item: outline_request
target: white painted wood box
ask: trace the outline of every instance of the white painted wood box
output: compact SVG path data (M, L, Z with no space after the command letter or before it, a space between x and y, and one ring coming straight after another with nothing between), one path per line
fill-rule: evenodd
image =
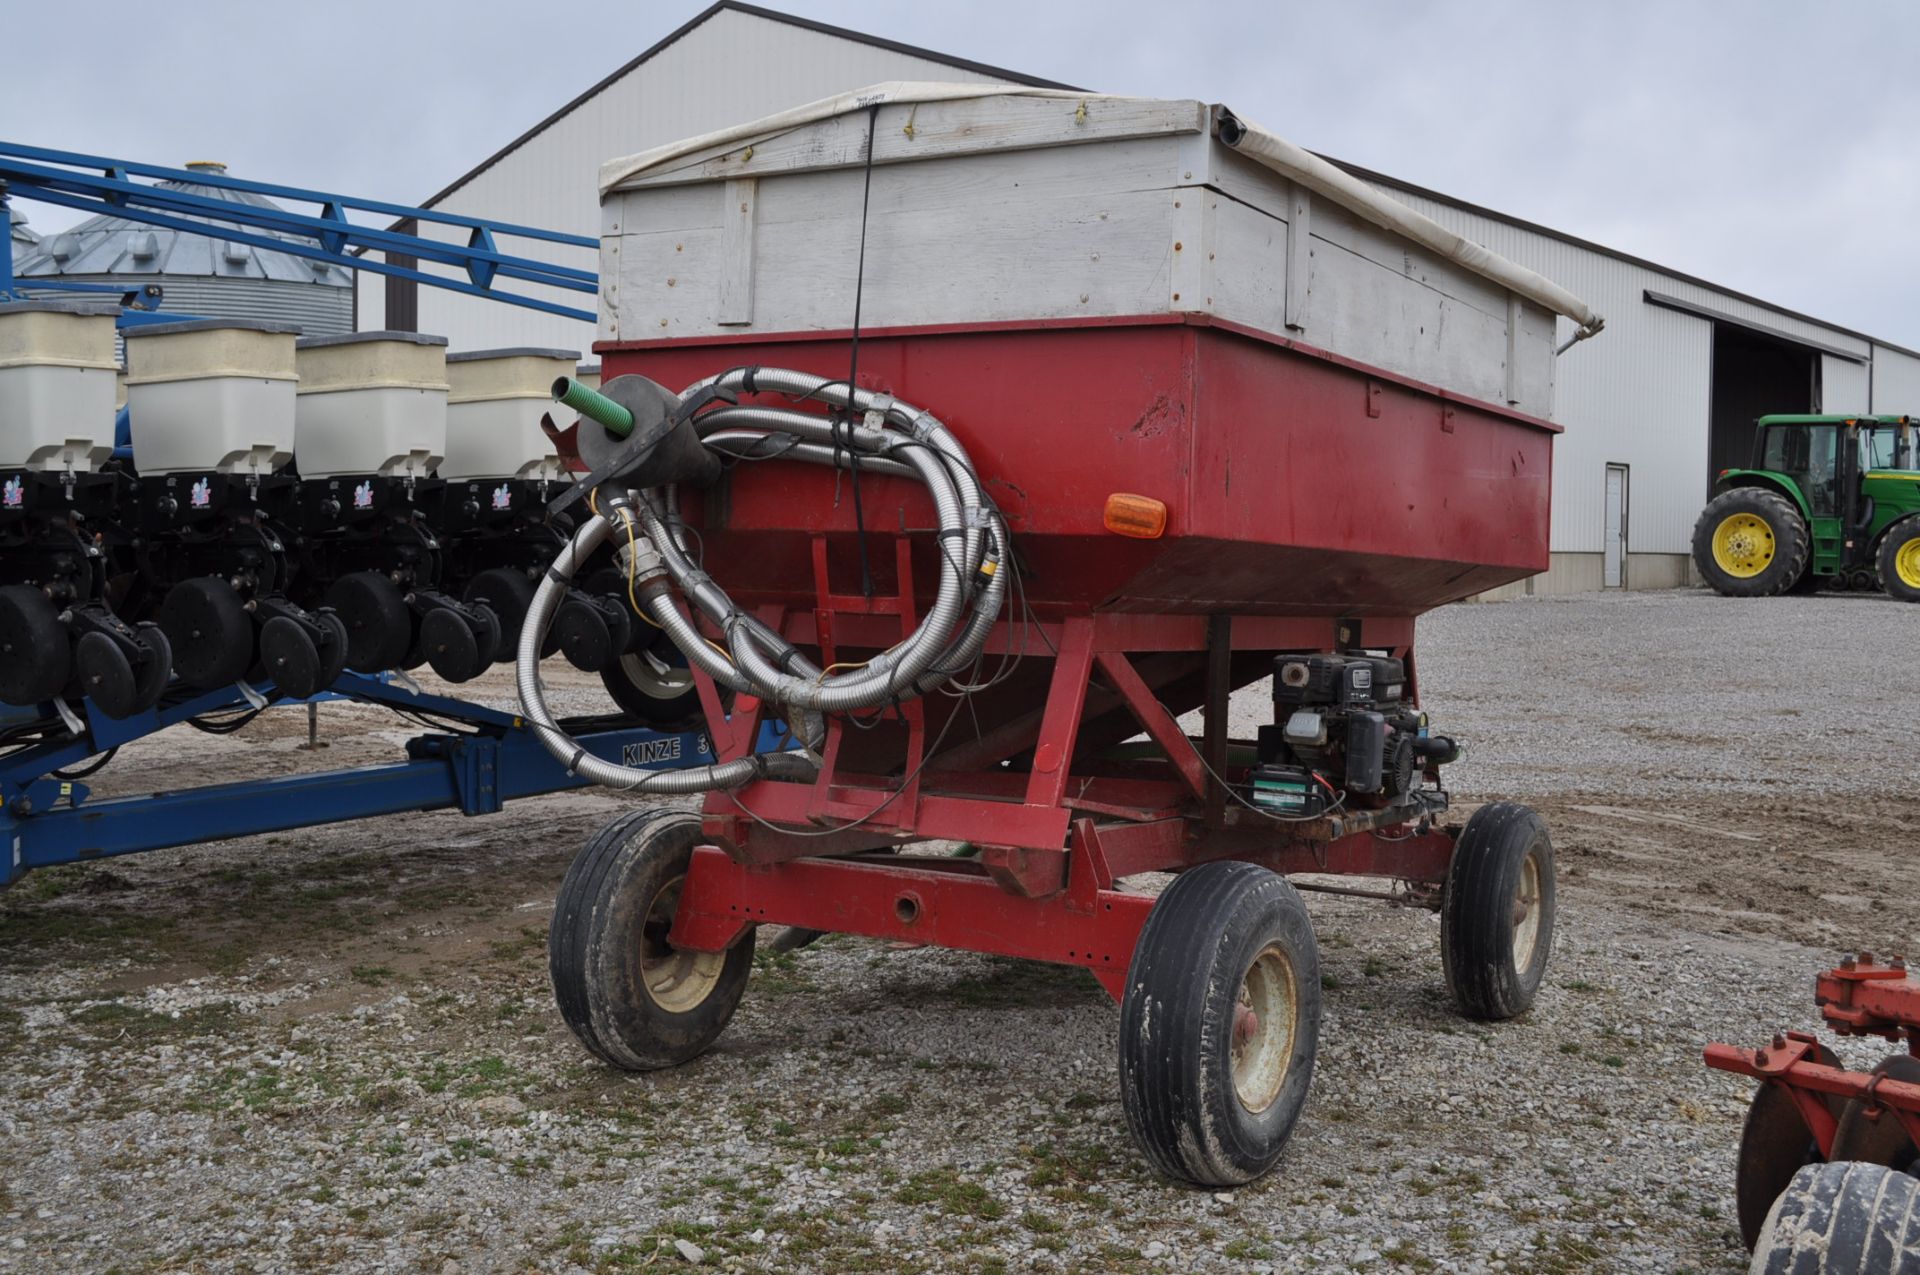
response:
M870 136L872 161L862 321L867 328L1072 321L1191 312L1283 337L1463 395L1545 417L1551 413L1556 316L1547 306L1378 223L1361 198L1312 190L1221 139L1239 126L1228 111L1199 102L1011 92L943 100L894 100L804 120L776 119L608 165L603 170L602 339L618 343L851 328Z

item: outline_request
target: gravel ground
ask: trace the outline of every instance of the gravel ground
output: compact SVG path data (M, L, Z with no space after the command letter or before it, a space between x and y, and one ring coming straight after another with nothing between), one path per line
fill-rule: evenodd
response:
M1547 986L1529 1016L1494 1028L1463 1022L1447 1008L1433 916L1320 895L1309 898L1326 968L1325 1017L1312 1099L1275 1174L1238 1192L1196 1193L1153 1179L1133 1152L1116 1102L1114 1006L1078 972L834 937L792 956L760 955L742 1011L713 1053L673 1073L628 1077L587 1061L553 1012L544 969L545 920L573 847L622 805L597 794L539 798L483 821L443 815L313 830L34 875L0 903L0 1269L610 1270L699 1264L737 1270L1290 1270L1739 1271L1744 1257L1732 1225L1732 1163L1747 1087L1699 1065L1706 1040L1750 1041L1815 1020L1809 976L1843 949L1913 951L1914 764L1905 724L1920 696L1911 608L1842 596L1746 603L1672 592L1454 607L1422 623L1424 693L1437 725L1470 741L1452 779L1463 802L1518 795L1548 815L1560 860L1561 920ZM129 749L98 783L104 793L390 758L412 728L370 709L329 705L316 757L297 713L273 714L233 738L170 737ZM1884 1050L1842 1042L1842 1057L1864 1064Z

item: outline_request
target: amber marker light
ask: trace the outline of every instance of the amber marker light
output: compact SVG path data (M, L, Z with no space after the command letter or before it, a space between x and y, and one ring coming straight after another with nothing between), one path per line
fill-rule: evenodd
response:
M1108 531L1132 538L1151 539L1160 537L1165 531L1167 512L1166 504L1154 498L1128 493L1111 493L1106 500L1103 513L1103 524Z

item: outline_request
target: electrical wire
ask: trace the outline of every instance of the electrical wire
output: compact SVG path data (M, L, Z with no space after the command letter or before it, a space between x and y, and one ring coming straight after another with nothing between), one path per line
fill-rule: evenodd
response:
M82 779L97 773L112 761L119 750L119 746L113 746L86 764L69 768L52 770L48 772L52 777L65 781Z
M229 715L217 716L206 714L186 719L186 724L204 733L216 735L226 735L238 732L258 717L265 708L252 708ZM266 696L267 707L278 702L284 697L276 690Z
M1239 795L1232 784L1212 767L1198 749L1194 749L1194 755L1204 770L1220 785L1225 795L1252 812L1274 821L1284 823L1306 823L1334 814L1344 806L1347 796L1346 792L1337 790L1318 772L1309 770L1314 779L1329 791L1337 794L1334 804L1316 814L1292 816L1276 814L1256 806ZM1165 704L1156 700L1157 705L1171 717L1178 717Z

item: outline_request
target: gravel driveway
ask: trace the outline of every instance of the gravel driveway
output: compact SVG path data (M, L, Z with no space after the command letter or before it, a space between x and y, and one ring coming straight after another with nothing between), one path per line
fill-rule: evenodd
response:
M1747 1087L1699 1065L1707 1040L1747 1042L1815 1021L1810 976L1843 950L1916 951L1914 706L1920 703L1919 610L1872 598L1820 597L1745 603L1682 591L1459 606L1423 621L1421 679L1434 722L1470 744L1452 779L1463 803L1513 795L1545 811L1559 852L1561 921L1547 987L1526 1019L1489 1029L1452 1014L1440 975L1436 918L1350 899L1310 897L1326 972L1325 1019L1312 1098L1278 1172L1238 1192L1196 1193L1153 1179L1132 1150L1116 1100L1114 1006L1079 972L835 937L792 955L760 954L743 1009L715 1051L676 1072L635 1078L589 1062L560 1024L546 988L545 919L573 847L623 805L595 794L537 798L486 820L437 815L319 829L38 874L0 898L0 1269L620 1270L632 1267L803 1271L1742 1270L1732 1222L1732 1163ZM272 714L236 737L170 736L125 751L98 784L104 793L386 759L413 729L375 710L329 705L317 760L297 713ZM1842 1057L1868 1063L1886 1048L1841 1043Z

